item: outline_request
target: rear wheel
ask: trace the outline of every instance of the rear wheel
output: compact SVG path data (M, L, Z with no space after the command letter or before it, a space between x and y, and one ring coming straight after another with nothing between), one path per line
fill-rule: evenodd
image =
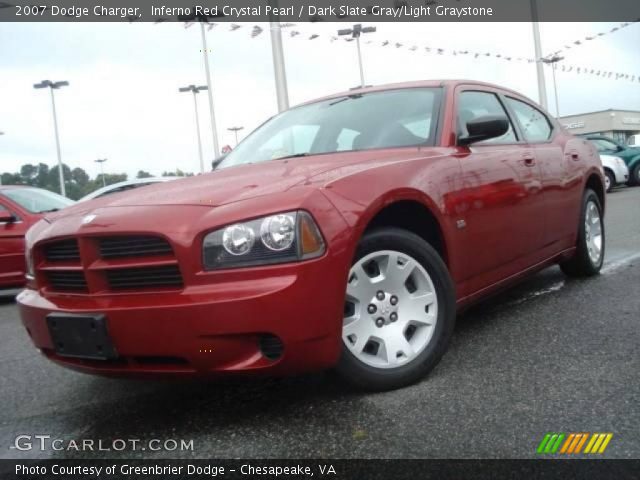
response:
M573 257L560 265L564 273L570 276L578 277L591 276L599 273L603 263L605 248L605 230L602 212L602 207L599 199L597 195L593 190L587 189L583 196L583 203L581 212L580 223L576 247L576 251Z
M439 255L428 243L413 233L395 228L383 228L366 234L360 242L347 282L342 336L343 350L337 369L339 374L352 384L370 390L384 390L402 387L421 379L436 365L447 348L455 321L455 302L454 289L446 267Z
M605 189L607 193L609 193L615 184L615 177L613 173L609 170L605 168Z

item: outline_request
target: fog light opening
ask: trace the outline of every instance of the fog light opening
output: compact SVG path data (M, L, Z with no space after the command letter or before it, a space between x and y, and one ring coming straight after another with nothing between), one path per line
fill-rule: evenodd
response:
M259 347L261 352L264 357L272 361L278 360L282 356L284 348L282 341L277 336L269 334L264 334L259 336Z

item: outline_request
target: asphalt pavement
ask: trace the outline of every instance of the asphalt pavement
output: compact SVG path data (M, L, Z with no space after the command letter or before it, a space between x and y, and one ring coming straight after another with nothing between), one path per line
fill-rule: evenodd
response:
M547 432L610 432L614 435L602 458L640 458L640 187L619 189L608 195L606 263L600 276L585 280L568 280L557 267L549 268L514 288L471 309L459 317L450 350L429 377L415 386L392 392L367 394L350 391L330 373L283 379L242 379L208 382L156 382L106 379L75 373L49 363L32 346L19 320L15 304L11 300L0 301L0 458L306 458L535 458L538 444ZM79 452L68 448L70 439L105 440L101 448L112 448L114 439L139 439L144 446L149 439L193 441L193 449L166 451L136 450ZM64 450L40 449L34 434L64 439ZM28 435L36 448L24 451L13 448L18 435Z

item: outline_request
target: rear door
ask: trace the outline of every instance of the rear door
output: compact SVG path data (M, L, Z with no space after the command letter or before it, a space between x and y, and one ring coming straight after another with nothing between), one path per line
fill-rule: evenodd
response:
M22 214L7 200L0 194L0 211L8 211L14 215L15 220L11 222L0 222L0 289L18 287L24 284L25 267L24 246L24 237L29 225Z
M540 225L544 225L544 244L543 255L550 256L569 246L567 242L572 243L576 229L575 216L570 216L575 208L575 198L580 197L582 171L579 167L585 159L580 158L582 149L575 146L566 145L566 138L544 112L522 99L507 95L505 99L506 106L510 109L522 135L533 153L540 170L542 186L546 208L535 222ZM565 156L565 145L568 149Z
M458 135L466 135L466 122L485 115L499 115L507 117L510 122L509 131L501 137L473 144L468 147L457 147L462 174L462 190L456 205L461 217L457 223L465 246L462 253L466 275L465 294L470 294L518 272L535 263L544 240L543 204L540 170L531 147L521 136L504 104L499 91L459 87L456 93L456 106Z

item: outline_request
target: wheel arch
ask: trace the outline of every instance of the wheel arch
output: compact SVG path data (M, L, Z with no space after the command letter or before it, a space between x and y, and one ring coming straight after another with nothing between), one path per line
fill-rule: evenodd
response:
M591 173L588 177L585 185L585 189L589 188L595 192L598 198L603 209L603 213L604 215L605 199L605 187L602 178L602 176L595 173Z
M407 195L387 201L379 202L376 207L371 209L358 229L358 239L375 228L388 227L393 227L405 229L419 236L430 244L438 253L447 267L450 267L448 244L438 211L431 199L425 199L417 195Z

